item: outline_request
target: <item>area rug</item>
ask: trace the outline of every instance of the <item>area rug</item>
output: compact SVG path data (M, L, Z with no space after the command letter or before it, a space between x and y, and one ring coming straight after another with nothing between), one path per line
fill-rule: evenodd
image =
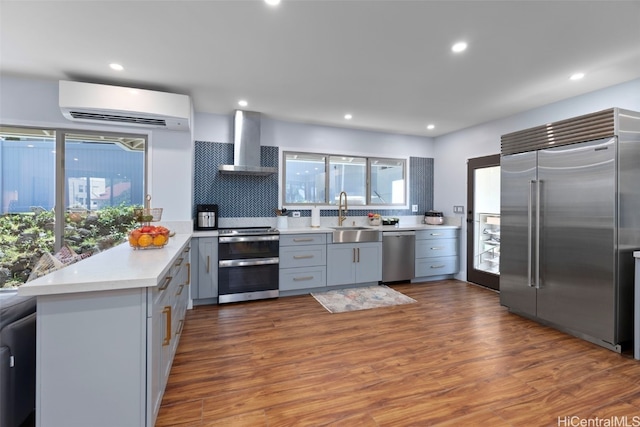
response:
M405 304L415 303L415 300L384 285L366 287L341 289L318 293L310 293L321 305L331 313L336 313L361 310L398 305Z

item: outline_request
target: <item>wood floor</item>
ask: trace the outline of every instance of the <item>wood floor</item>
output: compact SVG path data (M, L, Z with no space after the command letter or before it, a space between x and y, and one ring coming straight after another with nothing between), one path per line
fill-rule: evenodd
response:
M453 280L422 284L391 286L418 301L412 304L331 315L309 295L229 305L199 307L189 311L156 426L282 426L570 426L581 420L605 419L639 426L640 419L640 363L627 354L618 354L512 314L499 305L498 293L463 282Z

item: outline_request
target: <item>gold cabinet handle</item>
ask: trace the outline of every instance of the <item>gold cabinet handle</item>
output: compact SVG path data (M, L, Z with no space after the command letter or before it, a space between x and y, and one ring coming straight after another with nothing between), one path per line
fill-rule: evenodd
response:
M439 268L443 268L446 266L444 265L433 265L435 266L431 266L430 268L435 269Z
M431 236L438 236L442 235L442 233L430 233Z
M312 255L294 255L293 259L307 259L315 257Z
M166 320L165 337L164 337L162 345L165 346L169 345L171 340L171 322L172 324L171 315L171 306L165 306L162 311L163 314L166 314Z
M354 248L352 249L353 253L353 257L352 262L355 263L356 261L356 248Z
M296 242L306 242L313 241L313 238L294 238L293 241Z
M184 260L184 257L180 257L182 258L178 258L177 262L173 265L176 267L180 266Z
M359 264L360 260L360 251L358 247L357 249L357 261Z
M176 294L176 296L182 295L181 294L184 288L185 284L180 284L178 288L178 292Z
M441 250L445 248L441 247L432 247L429 249L434 250Z
M182 331L184 326L184 319L182 319L179 321L179 325L178 328L176 332L176 336L177 335L181 334Z
M164 291L169 285L172 279L172 276L166 276L164 280L164 284L159 287L160 292L161 291Z
M186 285L189 286L191 282L191 263L187 263L186 265L187 271L187 278Z
M293 280L296 281L306 281L311 280L315 277L311 276L306 276L302 277L294 277Z

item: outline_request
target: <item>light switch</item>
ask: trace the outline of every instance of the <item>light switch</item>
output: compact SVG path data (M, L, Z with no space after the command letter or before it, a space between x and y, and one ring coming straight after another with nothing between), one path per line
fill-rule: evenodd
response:
M412 212L418 212L418 205L412 205Z
M457 206L457 205L453 207L453 212L457 214L464 214L464 206Z

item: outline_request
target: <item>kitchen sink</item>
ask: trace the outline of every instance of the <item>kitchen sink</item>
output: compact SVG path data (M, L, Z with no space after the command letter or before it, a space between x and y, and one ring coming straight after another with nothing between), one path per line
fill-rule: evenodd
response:
M331 227L333 230L333 243L343 243L366 242L374 242L379 241L380 231L377 229L359 226L344 226L342 227Z

